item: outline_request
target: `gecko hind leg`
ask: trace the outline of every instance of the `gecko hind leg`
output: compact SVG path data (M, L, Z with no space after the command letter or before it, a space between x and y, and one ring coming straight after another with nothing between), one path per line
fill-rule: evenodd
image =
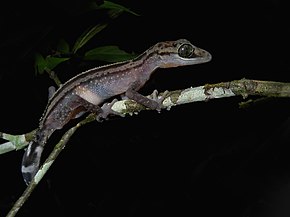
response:
M55 92L56 92L56 88L54 86L50 86L48 89L48 99L51 99Z
M124 117L125 115L121 113L117 112L113 110L112 111L112 106L115 105L113 104L119 100L115 99L113 100L111 101L113 102L108 103L104 103L101 108L101 112L97 114L96 120L97 118L98 122L100 119L107 119L107 118L110 114L119 116Z
M107 119L110 114L116 115L124 117L124 114L116 112L117 111L112 110L112 107L115 102L119 100L115 99L112 102L108 103L104 103L101 107L93 104L89 103L86 104L85 107L88 111L96 114L96 119L98 122L102 122L102 120Z

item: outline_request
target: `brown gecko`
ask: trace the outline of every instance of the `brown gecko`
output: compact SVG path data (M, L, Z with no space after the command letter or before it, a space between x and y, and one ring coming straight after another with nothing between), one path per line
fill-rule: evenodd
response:
M60 129L73 118L79 117L86 112L95 112L97 115L97 119L105 118L112 113L111 107L112 103L105 103L108 99L122 94L131 99L151 109L161 110L162 106L162 102L165 96L160 99L156 97L148 98L137 92L149 79L152 73L158 68L168 68L202 63L210 61L211 57L210 53L191 44L188 40L180 39L181 40L160 42L150 48L136 58L132 60L116 63L94 68L79 74L69 80L60 87L49 100L47 107L41 119L33 141L31 141L23 157L22 164L22 172L24 180L29 185L38 170L41 156L44 146L51 135L55 130Z

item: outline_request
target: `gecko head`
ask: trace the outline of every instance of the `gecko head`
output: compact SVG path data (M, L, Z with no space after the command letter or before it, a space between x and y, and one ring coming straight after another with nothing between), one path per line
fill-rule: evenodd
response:
M188 40L184 39L179 39L181 40L173 41L169 41L156 44L156 45L160 59L160 63L159 67L162 68L166 68L182 66L189 65L198 64L207 62L211 60L211 54L208 52L191 44Z

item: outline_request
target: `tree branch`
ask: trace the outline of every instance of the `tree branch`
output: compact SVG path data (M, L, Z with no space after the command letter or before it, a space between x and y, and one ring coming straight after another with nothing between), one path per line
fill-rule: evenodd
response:
M290 97L290 83L242 79L229 82L224 82L216 84L207 84L203 86L196 87L183 90L178 90L169 92L168 97L163 102L163 106L169 110L173 106L200 101L207 101L211 99L230 97L241 95L245 99L250 95L254 95L272 97ZM91 114L67 131L56 145L54 149L41 167L28 187L14 205L6 217L14 217L18 211L30 195L63 149L71 137L79 127L95 120L95 114ZM0 145L0 154L6 153L6 152L19 149L24 148L33 137L35 130L26 134L18 135L12 135L0 132L0 138L10 141ZM134 115L142 110L149 109L131 100L122 100L116 102L111 108L118 113Z
M180 90L170 91L167 98L163 102L163 106L169 110L173 106L200 101L206 101L213 99L237 96L241 95L244 99L251 95L256 95L266 97L290 97L290 83L277 82L271 81L262 81L256 80L242 79L240 80L236 80L229 82L223 82L215 84L207 84L202 86ZM17 150L24 148L29 142L33 137L35 130L28 133L19 135L13 135L5 133L0 132L0 138L9 141L4 143L0 144L0 155L10 151ZM117 101L112 107L113 110L119 113L124 114L131 114L129 115L138 114L141 110L149 109L131 100L128 99L126 100ZM244 102L240 103L244 106Z
M15 216L24 203L29 197L35 188L46 173L54 162L59 154L65 147L71 136L75 133L78 128L87 123L91 122L95 120L95 118L93 114L89 115L87 118L83 120L73 127L68 130L62 137L60 141L56 144L53 150L40 168L31 182L27 187L21 196L15 203L7 215L7 217L11 217Z
M163 102L163 106L169 110L173 106L200 101L206 101L213 99L237 96L241 95L244 99L251 95L256 95L265 97L290 97L290 83L277 82L271 81L262 81L256 80L242 79L240 80L236 80L229 82L223 82L215 84L207 84L202 86L180 90L170 91L167 97ZM28 133L19 135L13 135L5 133L0 133L0 138L10 142L7 142L0 144L0 155L10 151L17 150L21 149L28 145L29 142L33 137L35 130ZM131 114L129 115L138 114L141 110L149 109L131 100L128 99L126 100L117 101L112 107L113 110L119 113L124 114Z

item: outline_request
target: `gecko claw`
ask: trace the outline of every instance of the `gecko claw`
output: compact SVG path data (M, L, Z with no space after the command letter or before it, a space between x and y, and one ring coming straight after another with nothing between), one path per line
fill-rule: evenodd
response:
M115 105L113 104L119 100L115 99L112 102L108 103L104 103L101 108L101 112L98 113L96 117L96 119L98 122L102 122L102 120L107 119L110 114L117 115L122 117L126 116L124 114L116 112L117 111L112 110L112 106Z
M159 113L161 110L162 109L166 107L163 105L163 101L169 96L169 91L167 91L167 90L162 93L162 95L159 95L157 90L154 90L152 94L150 95L150 99L154 100L157 104L157 108L156 109Z

